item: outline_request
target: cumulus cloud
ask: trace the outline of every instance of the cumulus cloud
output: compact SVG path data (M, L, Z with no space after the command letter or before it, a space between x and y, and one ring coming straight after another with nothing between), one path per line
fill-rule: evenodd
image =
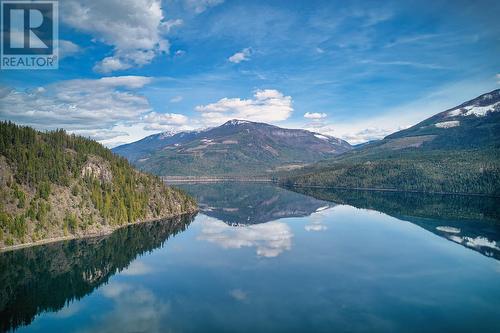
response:
M169 113L160 113L152 112L145 115L142 120L146 124L145 129L148 130L167 130L173 127L181 125L187 125L189 118L186 116L181 114Z
M208 8L216 6L223 3L225 1L223 0L185 0L186 6L192 10L196 13L199 14L207 10Z
M77 54L81 52L82 50L78 45L70 41L64 40L59 40L59 49L58 51L59 55L59 59L61 59L69 57Z
M88 0L84 1L78 0L67 0L61 2L62 20L68 25L80 31L91 34L95 39L114 48L113 55L105 58L94 67L95 71L105 73L141 66L148 64L158 55L169 51L169 42L161 35L169 30L174 26L180 25L180 21L164 21L160 0Z
M363 129L363 130L351 133L347 133L342 135L342 139L346 140L352 144L357 144L370 141L382 139L388 135L394 132L399 129L395 129L377 128L373 127L371 128Z
M241 62L250 60L251 50L251 48L246 48L234 54L228 58L229 61L237 64Z
M370 126L370 122L364 121L360 123L346 124L339 124L325 123L317 121L313 121L305 126L305 129L322 134L340 138L354 145L364 143L370 141L383 139L390 134L408 127L409 126L398 126L387 123L387 127L381 126ZM375 123L383 125L382 121L372 121Z
M99 79L84 79L63 81L25 91L20 91L0 86L0 119L6 119L42 130L49 130L59 128L63 128L72 133L92 138L106 144L112 145L114 138L120 137L122 141L133 131L138 132L142 135L152 134L142 131L156 131L176 128L185 126L189 120L186 116L174 113L159 113L153 112L148 100L135 91L151 83L152 78L141 76L121 76L119 77L107 77Z
M325 113L312 113L308 112L304 114L304 118L314 120L318 120L323 119L327 117L327 114Z
M258 256L267 257L276 257L285 251L291 249L293 234L290 228L287 224L280 222L271 222L260 224L241 227L230 226L220 221L212 219L207 219L204 224L198 239L208 241L217 244L222 247L228 249L237 249L245 247L255 247Z
M133 92L133 90L142 87L151 81L149 77L131 76L123 77L110 77L94 80L81 79L64 81L28 91L19 91L13 90L0 100L2 107L1 116L17 122L34 126L43 129L50 129L59 127L78 130L101 129L107 128L119 122L136 120L141 114L151 111L150 106L146 98Z
M217 125L231 119L243 119L252 121L273 122L287 120L293 111L291 96L286 96L282 93L273 89L268 89L264 90L257 90L254 94L254 99L224 98L215 103L197 106L196 111L200 112L202 117L202 121L211 125Z

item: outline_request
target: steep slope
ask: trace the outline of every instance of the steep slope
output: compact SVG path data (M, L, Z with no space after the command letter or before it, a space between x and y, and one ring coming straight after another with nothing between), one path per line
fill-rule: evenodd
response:
M62 237L72 237L108 233L122 225L147 220L170 217L196 211L196 204L192 198L178 190L167 187L157 178L134 170L125 159L117 156L96 142L76 136L67 135L64 131L42 133L27 127L20 127L10 123L0 122L0 248L15 245Z
M376 188L434 192L472 193L500 195L500 90L495 90L456 107L437 114L408 129L394 133L382 140L370 143L336 158L321 162L287 174L279 175L282 183L290 185L339 187Z
M388 136L385 141L389 143L398 140L414 138L426 138L421 141L424 148L439 149L482 148L487 146L498 147L500 140L500 88L489 93L485 94L454 108L447 110L427 119L412 127L398 132Z
M352 149L347 142L331 137L303 130L285 129L266 124L239 120L232 120L218 127L203 131L178 133L174 135L160 134L148 137L138 142L115 148L114 152L127 158L132 163L142 170L163 176L170 175L180 176L185 175L193 176L220 175L263 174L282 168L292 168L324 159L343 153Z

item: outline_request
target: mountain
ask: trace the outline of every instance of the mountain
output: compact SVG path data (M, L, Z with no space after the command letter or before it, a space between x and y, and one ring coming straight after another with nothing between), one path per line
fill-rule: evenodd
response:
M42 133L28 127L21 127L12 123L0 122L0 248L61 238L72 238L82 236L106 234L126 224L161 218L165 218L193 212L197 209L194 200L182 191L168 187L156 177L135 171L125 159L116 155L96 142L60 131Z
M495 90L429 118L410 128L391 134L382 140L366 144L334 158L311 165L301 169L279 175L282 184L300 186L347 187L405 190L431 192L471 193L495 195L500 195L500 90Z
M262 174L281 169L289 169L325 159L348 151L353 148L346 142L339 139L300 129L286 129L266 124L240 120L231 120L221 126L202 131L186 132L175 134L164 133L150 136L137 142L117 147L113 151L118 154L125 157L139 169L163 176L190 176L258 174Z
M388 136L385 141L393 146L396 142L413 141L408 144L418 145L422 144L423 148L437 149L480 148L490 146L498 148L500 143L500 88L458 106L440 113L421 122L414 126Z

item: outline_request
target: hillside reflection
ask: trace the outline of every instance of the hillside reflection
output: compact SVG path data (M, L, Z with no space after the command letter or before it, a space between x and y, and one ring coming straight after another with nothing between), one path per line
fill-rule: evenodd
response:
M0 254L0 331L8 331L31 323L37 314L48 311L54 312L60 310L67 304L74 300L78 300L89 294L95 289L108 281L110 277L128 267L131 262L138 256L162 246L167 239L172 236L184 231L193 220L193 216L183 216L175 219L138 224L120 229L108 236L96 238L76 240L56 243L9 252Z
M195 197L199 204L201 212L206 215L217 219L231 225L242 225L259 224L277 220L282 218L301 217L306 217L319 210L335 206L332 203L283 189L270 184L254 183L228 182L207 184L196 184L182 185L181 187L190 194Z
M333 203L349 205L357 208L375 210L419 226L435 234L490 257L500 260L500 199L491 197L429 194L348 190L320 189L310 188L293 188L296 192Z

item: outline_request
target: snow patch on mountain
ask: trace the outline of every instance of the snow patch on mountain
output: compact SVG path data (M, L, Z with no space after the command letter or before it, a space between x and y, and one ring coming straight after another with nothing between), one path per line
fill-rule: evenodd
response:
M451 111L448 113L448 117L461 116L469 116L473 115L479 117L485 116L486 115L490 112L495 112L500 111L500 102L496 102L496 103L490 105L484 106L480 106L474 105L462 107Z
M462 231L458 228L456 228L448 226L439 226L435 228L440 231L442 231L448 233L457 234L461 232Z
M326 136L319 134L314 134L315 137L319 139L325 140L329 140L330 138Z
M458 121L449 121L445 122L440 122L435 124L436 127L441 128L451 128L455 127L460 126L460 122Z
M224 125L228 126L232 126L245 124L249 124L252 122L248 121L242 120L233 119L235 120L231 120L225 123Z

